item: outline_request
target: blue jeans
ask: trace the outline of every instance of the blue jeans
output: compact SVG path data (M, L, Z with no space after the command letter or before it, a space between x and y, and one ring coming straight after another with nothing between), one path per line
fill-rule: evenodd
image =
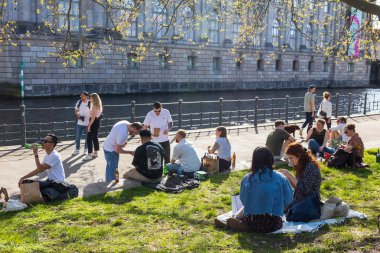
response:
M86 150L88 148L87 139L88 126L86 126L78 125L77 123L76 128L76 140L75 138L76 144L76 149L79 150L80 148L80 140L83 133L84 130L85 138L85 146Z
M326 152L330 154L333 154L335 151L335 149L328 147L324 147L321 153L319 150L320 146L318 142L313 139L310 139L308 143L308 148L310 149L313 154L319 153L323 156L324 153Z
M179 175L183 175L183 166L182 168L181 164L175 163L176 164L170 163L167 164L168 172L171 173L175 173Z
M119 154L113 151L114 152L110 152L105 150L104 151L106 162L106 172L105 179L106 181L110 181L115 180L115 172L118 167L119 159Z

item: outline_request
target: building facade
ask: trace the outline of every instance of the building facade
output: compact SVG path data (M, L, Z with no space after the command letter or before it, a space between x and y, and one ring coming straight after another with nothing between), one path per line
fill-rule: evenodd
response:
M321 27L307 22L302 26L302 33L317 38L310 43L292 24L283 30L284 24L277 18L279 10L276 6L270 8L265 20L267 28L254 38L253 47L232 51L239 27L239 23L222 24L209 13L209 18L196 29L190 25L185 31L181 31L182 36L178 36L179 32L172 28L167 31L156 29L166 20L158 15L169 15L157 6L142 7L143 15L139 15L129 28L127 37L122 39L115 35L110 46L103 45L102 57L90 56L82 57L74 64L64 67L61 59L50 54L57 51L52 42L62 42L64 37L57 34L28 34L30 30L34 30L49 18L58 28L65 25L69 0L56 1L60 6L61 15L51 16L48 9L41 5L41 1L29 0L22 1L9 1L4 15L5 20L16 20L18 33L29 35L13 41L16 45L3 46L0 55L0 91L19 93L20 72L23 68L26 96L70 95L85 90L111 94L117 94L147 92L169 92L225 90L303 88L312 82L325 87L361 87L369 85L370 65L364 61L342 61L334 57L328 57L312 51L313 43L323 43L332 31L342 23L338 20L328 26ZM110 20L99 5L89 0L72 0L72 32L93 40L102 40L112 28ZM153 41L152 46L156 51L149 54L139 63L133 60L136 56L131 49L139 45L139 33L157 32L158 43ZM327 1L321 6L310 9L315 12L314 19L322 20L329 16L334 16L334 3ZM195 8L202 16L204 11L203 1L199 1L199 5ZM190 15L191 10L184 9L183 15ZM206 40L207 44L201 47L198 45ZM82 15L87 18L81 20Z

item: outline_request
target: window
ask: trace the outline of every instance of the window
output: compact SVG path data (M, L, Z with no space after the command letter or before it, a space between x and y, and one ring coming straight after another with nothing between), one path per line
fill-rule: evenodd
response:
M182 22L183 22L182 26L183 34L183 38L187 41L193 41L194 39L194 10L188 6L186 6L183 10L182 14L183 18Z
M296 29L294 24L292 22L290 29L289 40L289 44L290 48L295 49L296 47Z
M324 13L330 13L331 10L330 3L329 1L325 0L324 5Z
M137 54L133 53L128 53L127 56L127 60L128 68L133 69L138 69L139 67L139 63L137 58Z
M276 60L275 65L276 72L277 71L281 71L282 69L282 61L281 56L280 54Z
M219 41L218 26L218 22L215 20L209 20L209 42L214 43L218 43Z
M159 54L159 68L162 69L168 69L169 65L169 62L170 56L165 48L162 53Z
M328 72L329 70L329 64L328 59L324 59L326 60L323 62L323 72Z
M155 1L155 4L153 10L153 18L152 16L153 24L153 31L156 37L160 39L163 38L166 32L166 23L167 13L166 8L162 5L160 1Z
M272 28L272 32L273 46L277 46L276 47L280 46L280 42L279 29L279 24L278 20L274 20Z
M261 53L259 59L257 59L257 70L260 71L264 71L264 61L263 56Z
M308 70L309 72L313 72L314 70L314 61L312 60L311 59L308 63Z
M323 26L323 32L321 40L321 45L322 47L328 44L328 26L324 25L326 26Z
M196 63L197 57L195 56L188 56L187 61L187 69L190 70L195 70L196 68Z
M236 58L236 70L241 70L243 65L243 56L241 52L239 55L240 56Z
M306 41L306 46L307 48L311 48L313 45L312 40L313 42L313 28L312 24L308 23L310 24L307 24L306 31L306 36L307 34Z
M254 46L260 46L261 44L261 39L262 35L260 32L259 34L255 34L253 44L254 42Z
M315 5L315 0L310 0L309 9L309 10L314 11Z
M349 62L347 66L347 72L354 72L354 63L353 62Z
M232 28L233 42L236 43L237 43L239 38L239 31L240 23L235 22L232 24Z
M120 20L124 20L126 21L126 35L129 37L136 37L137 35L137 18L134 13L138 7L135 1L133 0L123 0L125 1L120 1L120 9L121 7L120 16ZM122 31L123 35L125 32Z
M58 6L59 17L58 20L59 24L58 24L60 29L62 29L62 31L66 31L68 28L68 20L67 18L68 12L70 5L70 0L60 0ZM72 0L71 6L70 21L70 31L79 31L80 27L79 16L80 16L79 7L79 0Z
M299 69L299 62L296 58L296 60L293 60L293 66L292 67L293 71L298 71Z
M220 71L221 69L221 58L219 57L214 57L213 60L213 70L216 71Z

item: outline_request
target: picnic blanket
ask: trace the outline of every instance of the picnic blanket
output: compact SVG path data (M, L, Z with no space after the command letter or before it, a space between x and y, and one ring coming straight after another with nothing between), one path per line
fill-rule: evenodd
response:
M169 193L180 193L184 191L186 189L192 189L198 187L199 187L200 182L197 180L193 178L184 177L180 177L177 175L171 175L163 178L160 182L154 183L142 183L142 185L159 190Z
M276 231L271 232L275 234L280 233L292 233L313 232L317 231L321 227L327 224L338 224L349 218L355 218L364 219L368 217L364 214L351 209L350 209L347 215L348 216L335 218L324 220L316 220L308 222L287 222L285 216L282 217L284 222L282 228ZM243 206L238 195L232 197L232 211L217 216L218 220L226 223L228 218L236 214L239 209Z

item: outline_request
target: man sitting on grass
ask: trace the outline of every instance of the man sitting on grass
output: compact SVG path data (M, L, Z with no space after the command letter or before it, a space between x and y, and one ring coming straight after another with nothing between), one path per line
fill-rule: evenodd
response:
M150 141L152 140L152 136L150 131L146 129L140 131L140 136L142 144L133 152L134 158L131 164L135 167L126 172L123 177L143 182L157 182L161 179L163 172L163 168L164 150L160 144Z
M266 147L270 149L273 154L275 160L279 160L281 159L285 149L289 144L295 141L295 138L289 134L289 133L284 130L285 124L285 122L281 120L276 120L275 123L275 129L271 132L269 134L266 141Z

